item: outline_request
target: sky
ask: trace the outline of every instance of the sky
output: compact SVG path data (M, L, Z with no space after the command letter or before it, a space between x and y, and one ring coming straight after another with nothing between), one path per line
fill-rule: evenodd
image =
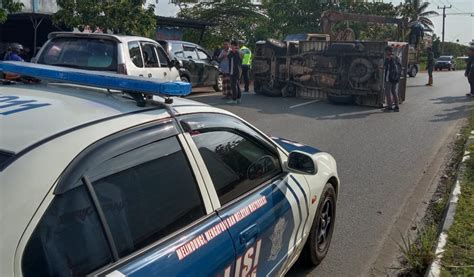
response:
M459 39L459 43L466 45L474 39L474 16L467 15L448 15L451 13L471 13L474 15L474 0L424 0L431 3L430 10L435 10L442 14L442 10L438 10L437 7L446 5L447 6L452 5L452 8L446 10L447 15L446 20L445 41L450 42L455 42ZM156 14L163 16L175 16L179 9L174 5L170 3L170 0L146 0L147 4L156 4ZM442 31L442 15L431 18L435 26L435 34L441 37ZM387 3L390 2L396 5L405 0L382 0Z
M470 42L474 40L474 16L467 15L448 15L451 13L471 13L474 15L474 0L424 0L431 3L428 10L435 10L442 14L442 10L436 9L439 7L452 5L452 9L446 9L445 37L445 41L450 42L455 42L459 39L459 43L467 45ZM441 37L442 31L442 15L431 18L435 27L434 31L436 35ZM404 0L383 0L387 3L390 2L397 5Z

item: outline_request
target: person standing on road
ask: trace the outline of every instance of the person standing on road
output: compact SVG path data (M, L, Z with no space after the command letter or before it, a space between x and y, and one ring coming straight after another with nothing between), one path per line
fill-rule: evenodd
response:
M231 83L232 96L232 100L231 100L226 103L230 104L239 104L241 101L241 91L239 83L240 77L242 73L242 53L238 50L238 41L231 41L231 51L228 55L229 64L230 71L229 71Z
M428 86L432 86L433 84L433 78L434 60L434 55L431 47L427 47L427 68L429 79L427 84L425 85Z
M225 40L223 43L223 48L217 58L219 62L219 69L223 75L223 95L224 95L223 99L231 99L232 91L231 93L230 78L230 74L229 76L230 68L228 56L230 52L230 45L229 40Z
M252 54L251 50L247 47L245 45L244 41L240 41L240 51L241 51L243 55L242 64L242 74L244 82L244 92L249 92L250 74L251 65L252 59Z
M469 51L469 56L467 61L467 65L465 73L465 77L467 77L470 85L470 93L466 94L469 96L474 97L474 42L470 44Z
M397 85L400 79L401 74L397 59L393 54L393 49L390 45L385 48L385 53L386 55L384 63L384 87L387 104L383 111L390 111L394 110L395 112L399 112L399 99L397 91Z

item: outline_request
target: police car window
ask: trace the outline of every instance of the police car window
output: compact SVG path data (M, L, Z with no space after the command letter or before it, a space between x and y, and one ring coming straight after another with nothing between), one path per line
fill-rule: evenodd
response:
M143 67L143 61L140 49L139 43L135 41L136 42L130 42L128 43L129 53L131 60L135 66L139 67Z
M281 169L278 157L272 152L255 141L249 139L239 134L228 131L210 131L202 133L195 133L192 137L206 165L222 205L227 203L265 182L280 173Z
M112 262L112 257L96 211L85 187L82 185L59 195L55 196L50 206L34 231L26 246L22 259L22 270L24 276L83 276Z
M150 68L154 68L159 67L158 58L154 49L155 48L154 45L153 45L149 43L141 43L143 56L144 63L145 67Z
M187 160L176 137L171 137L112 158L97 168L90 177L117 246L118 253L122 257L150 244L179 229L184 227L205 215L205 208L196 183Z
M167 56L164 51L161 47L155 47L156 51L157 52L161 68L162 67L168 67L168 65L169 61Z
M195 47L185 46L183 48L184 52L184 56L189 59L197 60L198 58L197 54L195 50Z

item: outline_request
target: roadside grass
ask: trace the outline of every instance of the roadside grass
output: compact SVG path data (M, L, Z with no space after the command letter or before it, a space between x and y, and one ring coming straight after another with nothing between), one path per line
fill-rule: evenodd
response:
M441 262L442 266L442 272L441 276L474 276L474 157L466 161L466 172L461 187L461 195L459 199L453 224L448 232L448 239L446 248ZM474 153L474 145L470 145L469 152Z
M459 135L453 145L451 155L445 169L436 193L430 203L426 214L419 226L415 235L409 233L402 235L402 242L399 246L402 258L398 272L398 276L423 276L429 266L436 257L435 250L438 236L441 230L442 224L450 194L456 179L457 170L463 157L465 144L470 133L474 128L474 113L470 115L468 124L461 130ZM466 259L471 259L468 261L472 266L474 263L474 248L472 244L474 240L474 200L472 196L474 196L474 159L469 162L472 163L472 192L470 200L472 203L471 210L465 211L470 214L470 219L463 220L461 229L464 230L458 233L458 237L453 236L453 241L459 241L462 248L466 245L466 233L463 227L467 225L472 228L469 232L470 244L469 252L464 251ZM473 271L466 275L454 273L454 276L474 276L474 267L468 267ZM453 247L452 256L454 260L459 254L457 249ZM454 265L453 260L446 260L447 264ZM449 268L451 269L459 270L458 266Z

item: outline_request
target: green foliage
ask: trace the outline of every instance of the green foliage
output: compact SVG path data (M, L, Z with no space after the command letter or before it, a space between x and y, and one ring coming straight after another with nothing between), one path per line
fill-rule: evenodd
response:
M446 249L444 253L442 261L443 269L441 276L474 276L474 160L471 154L471 158L466 163L466 169L464 179L461 185L461 194L456 209L456 213L454 223L451 227L448 233L448 239ZM474 117L471 112L470 122L471 128L474 127ZM474 147L472 144L469 149L472 154L474 151Z
M402 243L399 247L403 256L405 264L403 265L405 266L404 270L407 274L406 275L417 276L423 276L426 269L436 257L435 251L434 247L437 240L437 233L436 226L430 224L430 226L420 229L416 240L412 240L408 234L406 237L402 237Z
M155 34L156 21L153 4L146 9L144 8L145 0L121 0L117 1L99 0L83 0L79 1L73 0L58 0L57 3L60 9L53 16L53 20L56 25L62 25L72 28L77 28L82 31L87 27L94 31L97 28L104 30L109 30L117 34L137 35L151 37Z
M233 0L216 1L202 2L191 7L183 7L178 16L184 18L191 18L211 23L213 26L206 31L202 44L210 48L219 47L224 39L243 39L250 43L254 43L260 34L258 27L267 19L260 9L252 5L249 1ZM187 31L184 36L185 40L195 41L199 40L200 33L195 31Z
M24 6L23 3L18 2L11 0L1 0L0 15L0 24L5 22L9 13L13 13L20 12Z
M424 27L425 31L432 32L434 27L433 22L428 18L434 15L438 15L438 12L431 10L427 10L430 5L430 2L423 2L423 0L407 0L397 8L400 10L400 14L405 17L408 17L410 23L411 22L418 21Z

